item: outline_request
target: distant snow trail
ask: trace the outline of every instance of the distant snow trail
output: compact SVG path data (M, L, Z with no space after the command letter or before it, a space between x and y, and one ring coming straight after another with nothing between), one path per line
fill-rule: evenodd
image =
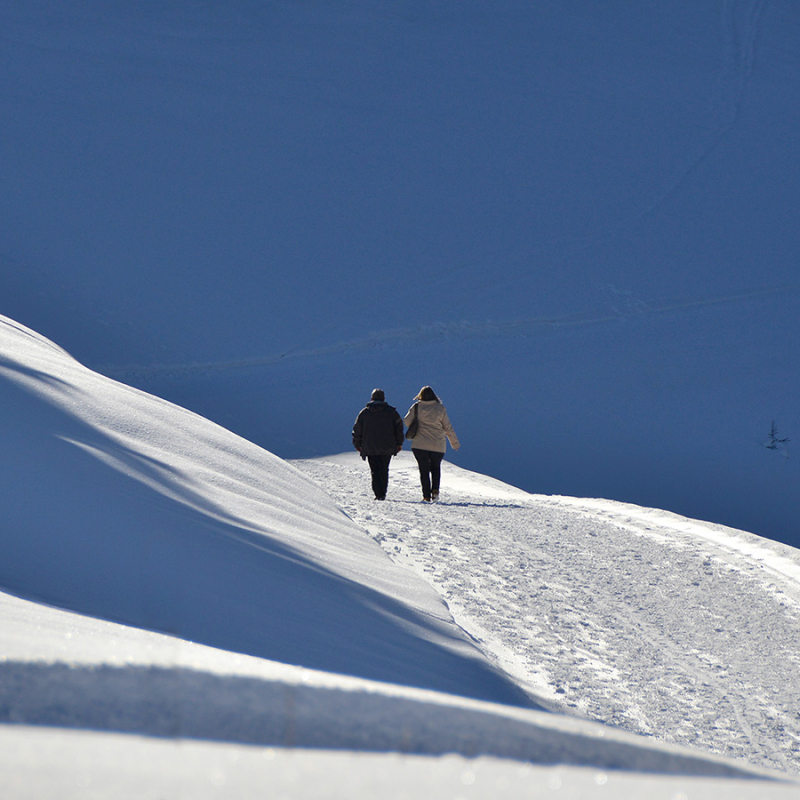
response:
M476 639L486 654L532 692L571 712L639 733L784 770L800 773L800 552L744 533L620 503L534 496L444 464L443 502L433 506L421 504L413 460L406 452L393 462L389 500L380 504L371 499L365 466L348 456L294 463L324 488L397 561L427 578L446 600L458 623Z
M549 331L566 328L587 327L617 323L622 319L630 319L671 314L690 309L734 304L761 297L788 294L800 290L800 280L788 284L756 287L745 291L702 297L681 297L645 303L628 297L625 307L548 317L537 317L506 320L438 322L406 328L397 328L374 332L362 338L340 341L314 347L302 347L273 354L249 358L202 362L189 362L166 364L92 365L92 369L114 379L130 382L143 378L160 377L180 377L189 375L239 371L272 366L286 360L334 355L354 351L405 346L416 343L450 339L455 340L509 336L532 331ZM625 294L610 287L617 296Z

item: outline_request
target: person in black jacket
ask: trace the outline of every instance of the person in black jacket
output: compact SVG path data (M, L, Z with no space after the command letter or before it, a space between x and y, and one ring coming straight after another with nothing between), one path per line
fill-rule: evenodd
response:
M386 403L384 391L380 389L374 389L371 395L371 400L358 415L353 428L352 435L353 444L364 459L368 460L371 472L373 491L377 500L385 500L388 486L389 466L392 457L402 450L404 439L403 421L396 409Z

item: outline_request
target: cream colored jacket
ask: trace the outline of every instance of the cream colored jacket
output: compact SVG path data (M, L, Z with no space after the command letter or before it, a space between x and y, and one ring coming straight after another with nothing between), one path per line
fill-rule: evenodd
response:
M454 451L459 449L460 443L451 424L445 406L437 401L417 401L419 422L417 433L411 442L412 449L426 450L445 453L446 449L446 438L449 442ZM414 420L414 404L403 419L407 428Z

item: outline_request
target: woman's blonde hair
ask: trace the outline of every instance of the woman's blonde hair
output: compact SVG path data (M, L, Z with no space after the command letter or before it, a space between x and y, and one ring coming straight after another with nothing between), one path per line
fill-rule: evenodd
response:
M429 401L433 401L440 402L438 397L430 386L424 386L414 400Z

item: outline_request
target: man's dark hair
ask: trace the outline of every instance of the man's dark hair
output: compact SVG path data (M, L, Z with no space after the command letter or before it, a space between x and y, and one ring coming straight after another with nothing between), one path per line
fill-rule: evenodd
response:
M381 389L377 388L372 391L371 396L371 400L376 401L385 401L385 392Z

